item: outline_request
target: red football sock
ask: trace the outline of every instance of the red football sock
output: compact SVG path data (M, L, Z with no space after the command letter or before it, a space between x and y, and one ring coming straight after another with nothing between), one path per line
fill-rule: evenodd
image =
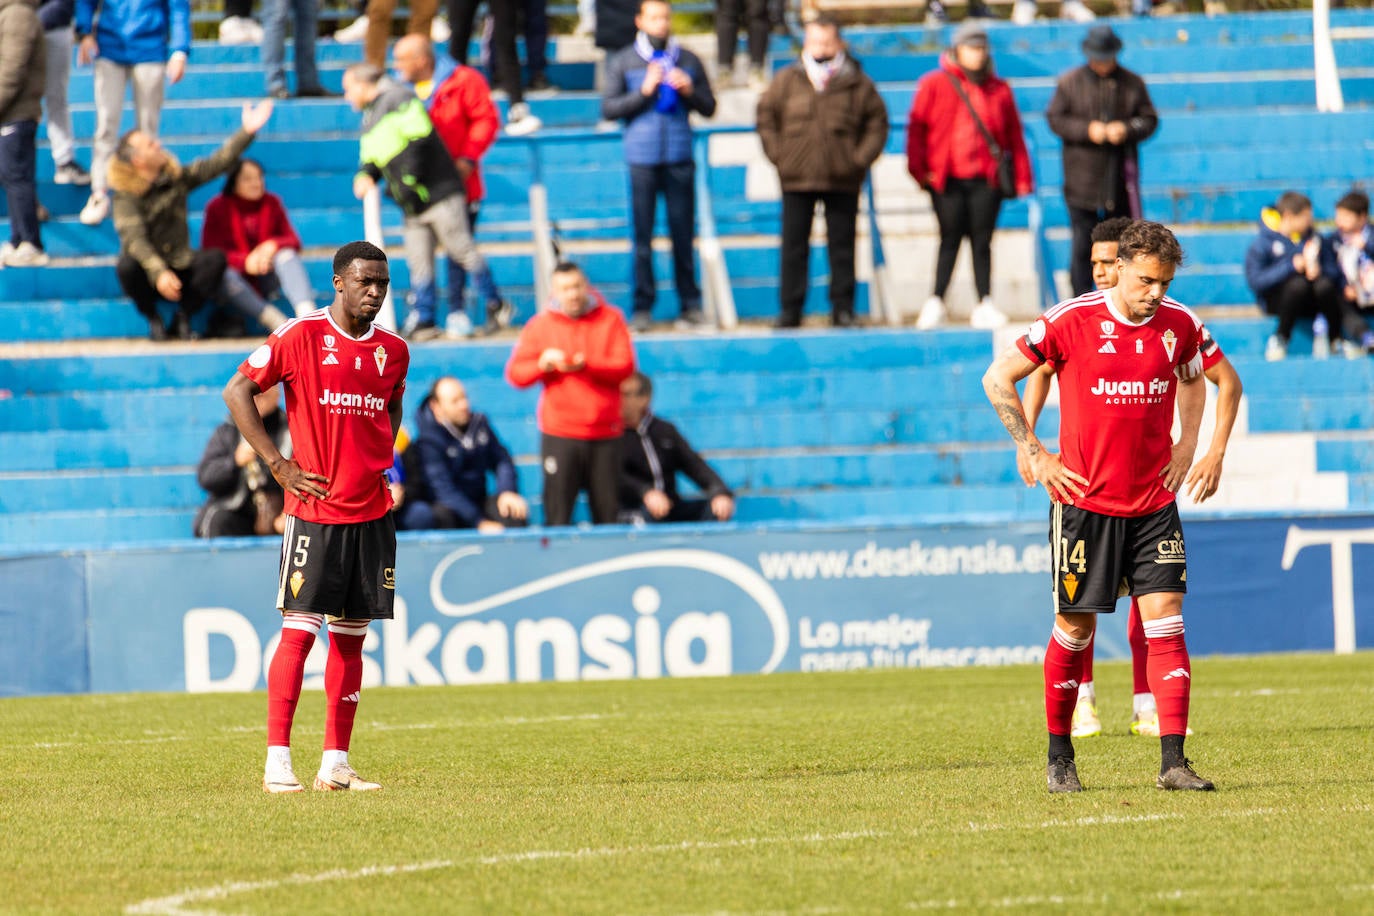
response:
M331 624L329 628L329 649L325 673L326 711L324 750L348 751L359 698L362 676L362 646L366 636L367 622L362 622L361 628L351 621L346 623Z
M1091 639L1075 639L1056 626L1049 641L1044 660L1044 681L1047 728L1051 734L1066 736L1070 734L1072 715L1077 700L1082 653Z
M280 642L271 661L267 679L268 693L267 746L289 747L294 713L301 693L304 668L318 631L319 619L288 616L283 625Z
M1147 656L1148 646L1140 616L1138 601L1133 597L1127 620L1127 633L1132 655L1133 687L1133 694L1142 694L1151 692L1147 673Z
M1080 654L1081 674L1079 678L1080 685L1093 683L1093 660L1095 644L1095 634L1089 638L1087 646Z
M1186 646L1182 615L1176 615L1143 623L1143 629L1148 642L1148 672L1149 686L1156 700L1161 736L1183 736L1186 732L1189 708L1191 677L1190 662Z

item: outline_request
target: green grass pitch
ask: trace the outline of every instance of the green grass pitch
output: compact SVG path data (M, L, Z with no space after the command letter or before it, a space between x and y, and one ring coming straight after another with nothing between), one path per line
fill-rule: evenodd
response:
M385 784L382 792L266 796L261 789L264 695L133 695L0 700L0 911L88 913L894 913L933 910L1067 912L1374 912L1374 653L1342 657L1301 655L1195 661L1191 757L1217 793L1165 793L1154 789L1158 742L1128 736L1129 669L1121 663L1099 665L1098 690L1106 735L1076 742L1085 794L1052 797L1046 793L1039 667L946 670L365 691L350 758L362 775ZM308 784L319 760L323 694L307 691L298 711L294 751L298 775Z

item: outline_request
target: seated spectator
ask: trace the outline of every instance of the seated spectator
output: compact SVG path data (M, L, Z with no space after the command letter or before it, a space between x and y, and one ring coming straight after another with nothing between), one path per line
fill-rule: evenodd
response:
M1351 352L1350 343L1357 340L1364 353L1374 350L1374 332L1369 331L1369 320L1374 317L1374 229L1368 222L1369 196L1360 190L1353 190L1342 197L1335 207L1335 230L1327 237L1324 253L1326 257L1325 271L1343 291L1347 344L1347 353Z
M193 524L193 536L207 538L281 534L284 528L284 492L265 463L242 436L233 421L227 421L216 429L207 445L197 470L198 484L209 493L209 498L196 514ZM280 387L274 385L255 395L254 402L269 434L283 455L291 456L290 434L284 411L280 408Z
M473 411L465 387L456 378L445 376L435 382L418 413L416 437L403 454L405 498L398 521L403 529L430 528L469 528L484 533L498 533L510 527L526 526L529 506L519 492L514 462L484 414ZM488 489L488 474L495 478L495 493Z
M654 415L651 410L652 383L644 373L636 372L621 384L621 410L624 426L622 437L622 460L619 486L620 520L632 523L729 521L735 509L732 492L681 434L673 424ZM679 497L676 481L677 473L683 473L694 482L706 498L691 500Z
M272 330L287 320L281 311L265 302L237 272L226 267L225 253L217 249L194 250L190 247L187 204L188 193L230 169L271 115L271 99L254 106L244 105L241 129L213 154L182 166L154 137L138 129L128 132L119 143L109 170L110 186L115 191L114 220L122 249L116 269L121 286L147 320L152 340L166 340L168 332L158 309L160 299L176 305L173 329L180 339L193 339L189 317L210 299L228 305Z
M41 266L47 263L41 240L37 207L36 180L36 136L44 91L46 63L43 30L35 3L12 0L0 3L0 126L0 186L5 190L10 218L10 240L0 247L0 266Z
M1322 271L1321 254L1322 242L1313 229L1313 209L1310 199L1297 191L1285 191L1278 199L1274 207L1263 210L1257 235L1246 253L1245 270L1247 282L1265 311L1278 319L1277 331L1267 342L1265 357L1272 362L1286 358L1291 334L1299 318L1311 320L1321 316L1326 324L1325 335L1318 334L1314 323L1314 354L1329 352L1330 345L1340 340L1342 322L1341 293L1335 282Z
M578 493L587 490L593 524L615 523L618 515L617 487L622 433L620 385L635 369L634 351L623 316L592 289L579 265L564 261L555 268L551 280L552 302L524 325L506 367L506 379L518 389L543 384L537 412L541 441L544 525L569 525Z
M290 222L281 199L266 190L262 165L252 158L241 158L228 170L223 190L207 204L202 230L202 248L224 250L228 267L242 274L264 299L269 301L281 292L299 317L316 310L317 304L304 263L300 255L301 242Z

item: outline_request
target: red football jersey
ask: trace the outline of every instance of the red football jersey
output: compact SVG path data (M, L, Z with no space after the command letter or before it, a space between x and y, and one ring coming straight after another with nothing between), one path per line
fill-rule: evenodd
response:
M328 307L281 325L237 370L264 389L280 381L286 390L286 409L295 461L305 470L328 477L329 499L303 501L287 492L284 511L303 520L325 523L359 523L379 518L391 508L391 497L383 475L393 464L393 439L387 405L403 394L409 361L408 346L399 335L374 325L358 340L351 337L334 322Z
M1160 475L1171 458L1171 434L1178 378L1201 374L1201 324L1187 308L1167 297L1153 316L1138 325L1128 321L1105 292L1096 291L1054 306L1017 342L1022 354L1037 364L1049 361L1057 367L1060 392L1060 455L1065 466L1087 478L1084 497L1075 502L1078 507L1109 516L1137 517L1156 511L1175 499Z

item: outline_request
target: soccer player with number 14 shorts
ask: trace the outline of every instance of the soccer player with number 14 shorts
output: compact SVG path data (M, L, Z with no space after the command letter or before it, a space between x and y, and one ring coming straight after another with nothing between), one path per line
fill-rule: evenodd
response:
M1181 614L1187 579L1186 550L1174 494L1192 466L1204 404L1201 322L1185 307L1165 295L1184 254L1174 234L1157 222L1139 221L1124 230L1118 244L1118 284L1055 305L993 363L983 377L985 391L1034 475L1050 494L1055 622L1043 665L1048 739L1047 785L1051 792L1082 792L1070 732L1081 667L1080 656L1094 633L1098 614L1113 612L1119 595L1136 597L1148 643L1147 674L1159 711L1161 764L1156 784L1160 789L1211 790L1214 783L1199 776L1183 753L1192 676ZM1046 451L1028 425L1016 384L1048 361L1057 367L1060 387L1060 455ZM1181 424L1180 441L1170 439L1176 400Z
M396 541L390 493L384 475L393 463L393 445L402 420L402 399L409 362L408 346L398 334L373 325L390 285L385 252L366 242L352 242L337 250L333 263L335 298L331 306L282 325L240 365L223 392L233 420L284 489L286 521L281 555L277 604L283 615L281 637L268 671L267 757L263 785L268 793L302 792L291 763L290 734L307 656L327 620L329 646L325 672L326 714L323 757L313 786L317 790L377 790L381 785L361 779L347 761L362 680L362 649L370 620L393 617ZM266 433L252 396L278 382L284 386L293 455L285 457Z

